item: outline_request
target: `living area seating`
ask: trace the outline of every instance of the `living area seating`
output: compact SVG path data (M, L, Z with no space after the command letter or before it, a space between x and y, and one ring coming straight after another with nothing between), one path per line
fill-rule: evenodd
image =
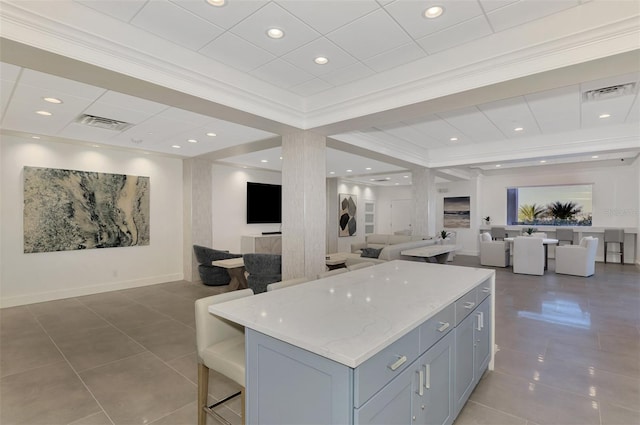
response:
M375 248L379 249L391 245L414 241L419 241L428 238L423 236L417 235L414 236L405 234L370 234L365 237L365 242L351 244L351 252L355 253L358 252L364 248Z
M197 397L198 419L198 425L206 425L206 413L219 417L213 408L239 395L242 397L242 424L245 423L244 411L245 401L244 391L245 385L245 350L244 327L210 314L208 310L209 305L254 295L250 289L230 292L199 299L195 301L196 340L198 363L198 393ZM226 398L210 406L207 401L208 396L209 368L227 377L242 387L241 391Z
M598 239L591 237L583 237L578 245L570 245L558 246L555 251L556 265L556 273L587 277L592 276L595 272L595 260L598 244Z
M345 265L349 267L362 262L368 262L376 264L399 259L413 261L421 261L421 259L415 257L405 256L401 254L402 251L414 248L419 248L434 245L438 242L434 239L421 239L412 240L385 245L379 245L372 243L373 246L377 245L377 248L371 247L362 247L360 255L353 253L346 258ZM388 241L395 241L400 235L383 235L392 237ZM383 239L374 239L373 240L379 241ZM355 245L362 245L360 244L353 244L352 247ZM408 236L401 236L406 238Z
M485 232L479 235L480 264L484 266L503 267L507 267L509 264L509 243L503 241L493 240L490 233Z
M219 250L214 249L197 245L193 245L194 253L199 264L198 268L199 274L203 284L210 286L217 286L228 285L230 281L230 276L228 271L224 268L211 265L213 261L242 257L242 254L234 254L227 251Z
M272 283L267 285L267 292L280 289L291 286L307 282L313 280L306 277L296 278Z
M267 291L267 285L271 283L282 281L281 267L282 263L282 256L278 254L269 254L249 253L243 255L245 269L248 274L247 279L248 286L256 294Z
M491 236L493 240L504 240L505 237L507 237L507 232L505 227L493 227L493 225L490 229Z
M545 252L543 244L543 238L539 237L531 237L521 236L514 239L513 264L513 272L521 274L544 275L545 257Z

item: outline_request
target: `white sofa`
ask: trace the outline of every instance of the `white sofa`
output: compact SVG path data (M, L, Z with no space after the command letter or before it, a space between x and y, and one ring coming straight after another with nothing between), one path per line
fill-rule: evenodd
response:
M358 253L353 253L347 258L345 263L347 267L363 262L379 263L399 259L413 261L421 261L422 259L415 257L401 255L401 251L414 248L434 245L437 241L434 239L430 239L424 240L420 239L420 240L409 241L401 243L397 243L388 245L383 245L378 257L378 258L361 257Z
M591 237L583 237L578 245L565 245L556 247L555 255L556 269L556 273L587 277L592 276L595 272L595 258L598 245L598 239Z
M403 243L413 241L419 241L427 238L427 237L418 235L414 236L409 235L373 234L365 236L365 242L351 244L351 253L359 253L364 248L384 248L385 246Z
M479 235L480 264L484 266L503 267L507 267L509 264L509 243L502 240L492 240L492 237L490 233L486 232Z

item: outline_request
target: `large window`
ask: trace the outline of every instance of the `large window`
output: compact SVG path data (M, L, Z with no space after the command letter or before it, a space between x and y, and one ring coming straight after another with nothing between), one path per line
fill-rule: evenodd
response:
M543 186L519 187L507 189L507 220L508 224L554 225L559 226L565 225L570 226L592 226L592 184L583 185Z

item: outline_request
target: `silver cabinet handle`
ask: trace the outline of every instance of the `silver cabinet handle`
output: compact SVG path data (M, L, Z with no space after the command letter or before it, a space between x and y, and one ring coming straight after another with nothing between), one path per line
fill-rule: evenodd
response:
M467 309L471 309L475 306L475 302L465 302L464 308Z
M439 322L439 323L441 326L436 329L440 332L443 332L450 327L450 323L448 322Z
M421 368L418 373L419 377L419 385L418 394L419 396L423 396L424 394L424 374Z
M405 356L401 356L392 364L387 367L394 372L396 370L407 361L407 357Z
M481 310L481 312L479 312L480 316L480 330L484 328L484 314Z
M489 293L490 291L490 287L483 287L483 288L482 292L485 293Z
M477 321L476 326L476 330L479 331L482 329L481 324L481 313L479 313L476 315Z
M426 389L430 389L430 364L426 364L425 367L426 376L425 387Z

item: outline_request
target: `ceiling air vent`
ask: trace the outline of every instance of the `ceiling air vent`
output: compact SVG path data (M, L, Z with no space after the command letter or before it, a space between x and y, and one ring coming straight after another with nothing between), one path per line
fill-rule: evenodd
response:
M122 131L131 127L133 124L112 119L85 114L79 116L75 121L80 124L104 129L109 130L118 131Z
M596 101L613 98L626 95L634 94L635 90L636 82L631 82L629 83L621 84L587 91L583 93L583 100L586 102L592 101Z

